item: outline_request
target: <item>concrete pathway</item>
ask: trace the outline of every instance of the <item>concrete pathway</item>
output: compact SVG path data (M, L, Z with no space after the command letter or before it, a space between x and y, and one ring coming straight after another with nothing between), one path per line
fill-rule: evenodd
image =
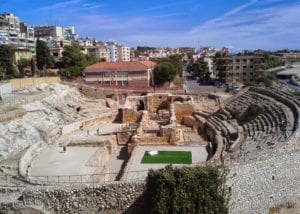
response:
M62 147L49 147L44 150L33 160L29 169L29 177L35 177L36 179L50 179L46 176L50 176L53 182L57 179L58 176L63 176L60 178L66 180L69 175L72 175L72 179L75 179L75 175L93 174L97 168L102 167L95 165L87 165L87 163L93 155L99 148L97 147L67 147L66 152L62 152ZM89 179L87 175L83 180ZM82 179L78 177L78 183ZM36 176L43 176L39 178L36 178Z
M123 177L123 180L138 180L142 179L146 177L149 169L157 169L164 168L164 167L169 164L142 164L141 161L143 156L146 151L156 150L163 151L191 151L192 153L192 164L194 164L207 161L206 160L208 155L206 151L205 146L158 146L152 145L154 146L138 146L135 148L127 165L127 168ZM174 166L182 166L186 164L184 164L171 164Z

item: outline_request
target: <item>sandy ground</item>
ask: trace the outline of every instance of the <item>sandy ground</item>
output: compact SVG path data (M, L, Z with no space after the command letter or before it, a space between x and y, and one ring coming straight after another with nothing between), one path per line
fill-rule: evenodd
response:
M102 167L95 164L88 164L88 162L94 154L100 148L96 147L67 147L67 152L62 152L62 147L49 147L44 150L33 160L29 169L29 177L33 178L35 176L46 176L37 179L42 180L48 179L45 177L50 175L52 180L58 179L57 176L62 176L60 181L68 179L66 175L78 175L91 174L95 173L95 170ZM74 176L70 179L81 179ZM87 177L82 180L88 179Z
M123 180L138 180L142 179L146 177L149 169L158 169L163 168L168 164L142 164L141 161L145 151L157 150L164 151L191 151L192 153L192 164L196 164L197 163L206 161L207 155L208 155L206 151L205 146L139 146L134 149L134 150L131 156L130 160L127 165L128 166L123 178ZM185 164L173 164L173 166L182 166Z

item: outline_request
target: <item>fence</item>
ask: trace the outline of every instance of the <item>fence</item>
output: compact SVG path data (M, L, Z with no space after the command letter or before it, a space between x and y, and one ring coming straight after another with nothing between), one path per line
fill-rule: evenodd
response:
M147 175L148 170L144 170L140 171L136 171L124 172L121 179L116 179L120 176L120 172L110 173L89 174L75 175L65 175L35 176L31 176L24 178L19 177L10 175L0 175L0 186L20 186L24 186L24 184L19 185L14 183L13 185L10 184L12 180L18 179L22 181L22 180L28 183L36 185L44 185L49 186L62 185L66 186L70 185L91 184L103 184L118 181L128 182L133 181L144 181Z

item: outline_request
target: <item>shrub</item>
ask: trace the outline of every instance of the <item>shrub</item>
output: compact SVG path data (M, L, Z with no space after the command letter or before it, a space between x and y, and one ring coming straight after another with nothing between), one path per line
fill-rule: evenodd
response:
M154 171L155 170L150 170L148 174L145 194L146 196L149 207L148 211L151 213L206 213L228 213L228 206L229 193L225 188L225 177L228 171L224 168L216 167L201 167L189 168L191 167L174 168L171 166L167 166L166 168Z

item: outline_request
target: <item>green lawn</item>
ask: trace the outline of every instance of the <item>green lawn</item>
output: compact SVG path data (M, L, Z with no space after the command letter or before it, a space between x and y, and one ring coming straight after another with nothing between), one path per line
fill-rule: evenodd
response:
M146 151L141 161L141 163L151 163L151 164L155 163L164 164L191 164L192 162L192 155L190 151L158 151L158 154L152 156L148 154L148 151Z

